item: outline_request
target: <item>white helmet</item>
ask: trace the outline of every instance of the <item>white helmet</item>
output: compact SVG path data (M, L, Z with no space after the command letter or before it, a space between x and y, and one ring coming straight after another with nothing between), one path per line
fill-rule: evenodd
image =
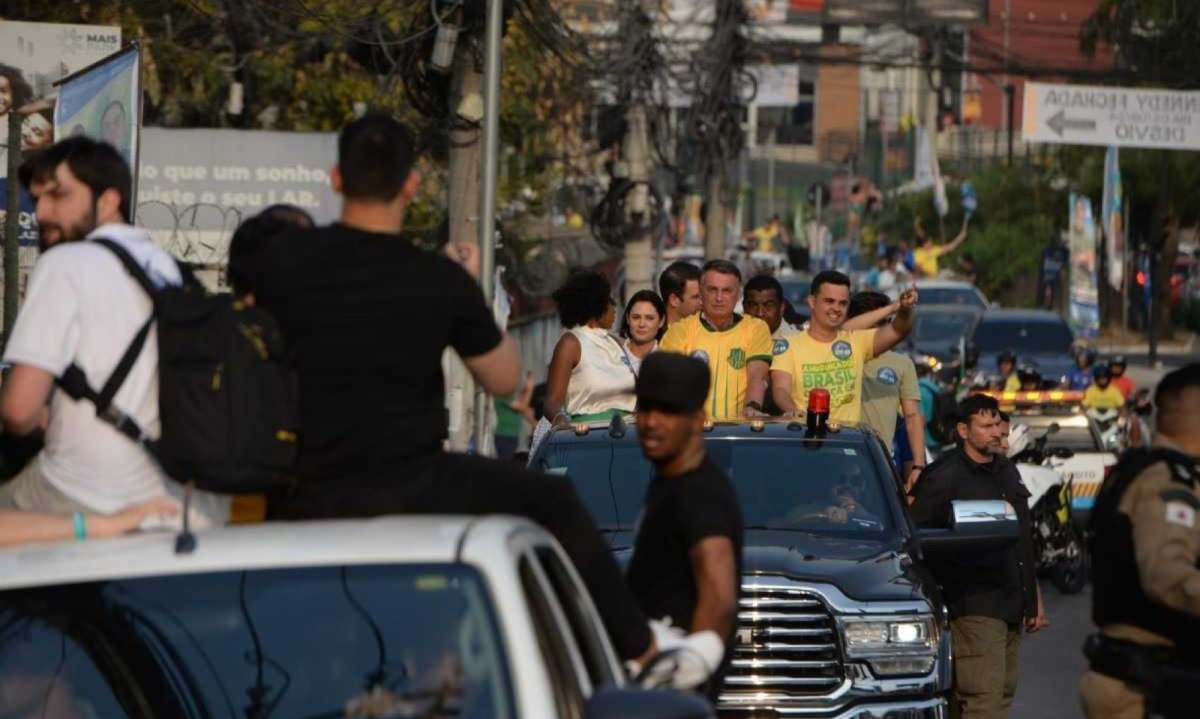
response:
M1006 456L1010 458L1014 457L1024 450L1029 445L1029 427L1024 424L1012 424L1010 428L1009 437L1009 445Z

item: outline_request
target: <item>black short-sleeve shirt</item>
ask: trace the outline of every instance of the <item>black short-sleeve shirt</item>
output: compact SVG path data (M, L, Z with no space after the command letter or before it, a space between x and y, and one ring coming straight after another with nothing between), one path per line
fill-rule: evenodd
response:
M696 543L709 536L726 536L733 542L738 571L739 593L743 539L743 522L736 493L729 479L708 456L696 469L674 477L655 477L649 484L641 517L638 523L633 554L627 569L627 581L642 611L650 618L671 617L673 625L688 630L698 598L689 552Z
M274 239L265 250L258 286L253 288L258 304L277 317L298 371L301 421L300 473L302 481L384 476L397 460L438 450L448 431L441 360L444 349L450 346L466 359L496 348L503 338L477 284L459 265L440 255L420 249L402 236L369 232L336 223L328 227L291 232Z

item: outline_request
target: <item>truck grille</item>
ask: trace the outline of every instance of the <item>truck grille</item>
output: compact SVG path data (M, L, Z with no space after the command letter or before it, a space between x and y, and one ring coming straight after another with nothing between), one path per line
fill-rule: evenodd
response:
M844 674L836 625L825 604L817 595L802 589L758 584L744 585L739 609L737 644L721 698L722 705L744 703L771 697L786 701L788 697L800 698L830 695L844 683Z

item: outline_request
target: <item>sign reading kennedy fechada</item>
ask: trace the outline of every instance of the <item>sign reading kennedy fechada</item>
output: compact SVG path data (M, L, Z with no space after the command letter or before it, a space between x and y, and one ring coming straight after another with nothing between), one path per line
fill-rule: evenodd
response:
M1025 83L1023 109L1023 133L1025 141L1105 146L1186 150L1200 150L1200 92L1153 89L1034 83Z

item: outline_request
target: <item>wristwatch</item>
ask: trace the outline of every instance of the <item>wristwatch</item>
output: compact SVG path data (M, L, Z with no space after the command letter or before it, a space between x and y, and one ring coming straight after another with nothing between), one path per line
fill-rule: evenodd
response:
M760 412L764 411L761 403L757 401L747 401L744 406L747 408L753 409Z

